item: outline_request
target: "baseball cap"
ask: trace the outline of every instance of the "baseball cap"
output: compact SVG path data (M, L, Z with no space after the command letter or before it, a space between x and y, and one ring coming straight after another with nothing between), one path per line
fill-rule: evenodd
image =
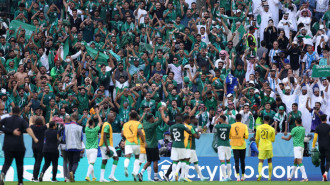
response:
M249 83L249 84L252 83L250 84L255 84L254 81L250 80Z
M288 85L287 87L286 85L285 90L291 90L291 89Z
M257 88L256 90L255 88L254 93L260 93L260 92Z
M189 83L189 77L184 77L184 81L185 83Z
M297 45L297 41L294 41L291 43Z
M280 105L279 110L285 110L283 106L281 106Z
M234 95L231 93L230 92L227 96L228 99L230 97Z

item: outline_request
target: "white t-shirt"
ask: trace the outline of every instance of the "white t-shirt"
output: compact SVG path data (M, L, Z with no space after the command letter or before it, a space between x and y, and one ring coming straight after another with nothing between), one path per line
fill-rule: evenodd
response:
M168 68L174 73L174 80L178 83L176 84L181 84L183 83L182 76L182 68L180 64L177 68L174 64L168 64Z

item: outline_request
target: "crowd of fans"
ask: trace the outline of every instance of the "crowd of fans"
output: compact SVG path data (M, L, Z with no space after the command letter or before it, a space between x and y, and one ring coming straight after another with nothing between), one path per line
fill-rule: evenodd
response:
M23 111L22 117L28 121L34 115L43 116L48 123L51 117L58 123L63 123L64 117L77 111L79 115L78 123L84 126L90 116L97 121L94 109L99 108L101 117L105 122L109 112L115 112L116 118L112 124L113 132L119 133L124 123L128 121L130 111L134 109L142 115L145 111L161 119L158 109L160 101L166 103L167 107L166 113L173 122L176 114L186 114L197 118L204 133L213 132L214 120L222 114L226 115L230 124L235 123L235 115L240 113L244 116L242 122L248 125L249 131L253 132L266 115L271 116L273 125L277 132L287 133L295 126L294 122L297 117L302 117L306 132L314 131L317 125L321 123L319 116L326 112L330 112L330 98L328 76L321 78L312 78L314 65L330 65L329 56L329 38L330 6L328 0L234 0L228 1L204 0L122 0L65 0L61 1L39 0L10 0L10 14L1 18L0 56L1 90L0 101L4 106L3 113L10 113L13 106L19 106ZM157 129L158 139L162 141L169 126L163 122ZM22 24L18 27L12 26L14 21ZM31 31L31 26L36 29Z

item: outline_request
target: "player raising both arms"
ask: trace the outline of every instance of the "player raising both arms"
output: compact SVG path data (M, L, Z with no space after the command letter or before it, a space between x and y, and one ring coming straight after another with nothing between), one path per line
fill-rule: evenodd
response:
M226 121L226 117L225 115L221 115L216 121L215 129L216 139L217 137L218 154L221 165L222 166L220 166L223 177L223 181L231 181L231 165L230 161L231 157L231 150L230 146L229 137L231 126Z
M160 160L159 156L159 152L158 145L156 129L161 124L161 120L155 119L153 115L149 114L146 118L148 118L143 123L144 130L146 135L146 140L147 146L146 148L147 162L143 167L141 171L138 175L140 181L144 180L143 179L143 174L145 170L150 168L150 169L150 173L151 173L151 169L150 167L151 163L152 162L153 162L154 176L154 181L161 181L158 176L158 161ZM160 107L160 109L161 115L165 117L164 114L164 108L166 107ZM167 120L164 122L167 123L168 122L168 117L166 117Z
M145 139L143 134L142 131L142 125L138 120L138 113L135 111L131 111L129 115L129 121L124 124L123 127L122 132L122 136L126 138L125 145L125 157L126 157L124 161L124 172L126 177L128 177L128 168L130 159L132 154L136 155L135 156L135 158L134 165L132 174L135 182L136 180L137 182L137 176L139 169L139 158L141 141L145 143Z
M263 163L265 159L268 159L268 170L269 174L268 181L271 181L272 171L272 165L273 149L272 144L275 140L275 129L269 125L269 124L271 120L270 116L266 115L265 117L264 115L264 124L257 127L256 134L256 142L259 150L259 154L258 156L259 160L258 169L259 176L257 180L260 181L262 177L262 169Z
M107 160L113 157L113 161L111 173L109 177L108 178L116 182L119 181L114 177L115 172L118 162L119 158L118 157L115 149L113 146L113 133L111 123L115 122L115 117L114 113L110 112L110 114L108 114L107 121L109 122L105 122L102 127L101 133L101 137L99 145L100 147L102 158L101 173L100 178L100 182L108 182L108 181L104 179L105 168L107 163Z
M307 175L306 174L305 169L302 162L304 149L304 145L305 129L302 125L302 121L301 117L297 117L295 121L296 127L293 128L290 135L286 138L287 137L282 136L282 139L289 141L292 137L293 138L294 158L294 166L289 178L288 177L288 181L291 181L299 165L302 175L303 179L302 182L308 181Z
M87 173L85 180L88 181L90 181L90 175L92 176L92 180L95 181L96 181L96 179L94 175L94 165L97 158L98 150L98 133L103 122L99 115L99 108L98 110L97 108L96 113L98 120L98 124L96 127L91 115L88 119L87 122L88 126L86 128L85 126L86 144L86 153L89 165Z

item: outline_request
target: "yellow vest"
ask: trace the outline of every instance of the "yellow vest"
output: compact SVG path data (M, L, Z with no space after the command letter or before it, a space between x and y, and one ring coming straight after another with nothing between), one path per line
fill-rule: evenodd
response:
M191 148L192 136L191 138L192 135L185 131L184 132L184 144L186 149L187 147L189 139L190 141L190 147L188 148ZM190 130L192 129L192 126L189 125L185 123L184 125Z
M123 133L127 141L131 143L135 143L137 145L139 144L138 137L138 128L141 123L138 121L131 120L131 121L126 122L123 126Z
M107 125L109 125L110 130L109 131L109 139L108 143L110 147L111 145L113 148L113 140L112 127L110 123L106 122L104 123L103 124L101 131L101 137L100 141L99 146L102 146L104 142L104 140L103 136L104 130Z
M252 35L253 41L255 44L255 49L254 49L256 53L257 51L257 41L254 35L249 33L248 32L247 39L250 35L251 37ZM246 43L247 47L249 47L249 44L247 40Z
M145 144L142 140L140 136L141 145L140 143L140 153L142 154L146 154ZM145 138L145 133L143 129L142 130L143 135Z
M245 139L249 138L248 137L248 133L247 126L245 124L238 122L237 122L233 124L232 123L229 137L230 139L230 146L231 144L232 148L234 147L239 147L243 149L246 148L245 143Z

